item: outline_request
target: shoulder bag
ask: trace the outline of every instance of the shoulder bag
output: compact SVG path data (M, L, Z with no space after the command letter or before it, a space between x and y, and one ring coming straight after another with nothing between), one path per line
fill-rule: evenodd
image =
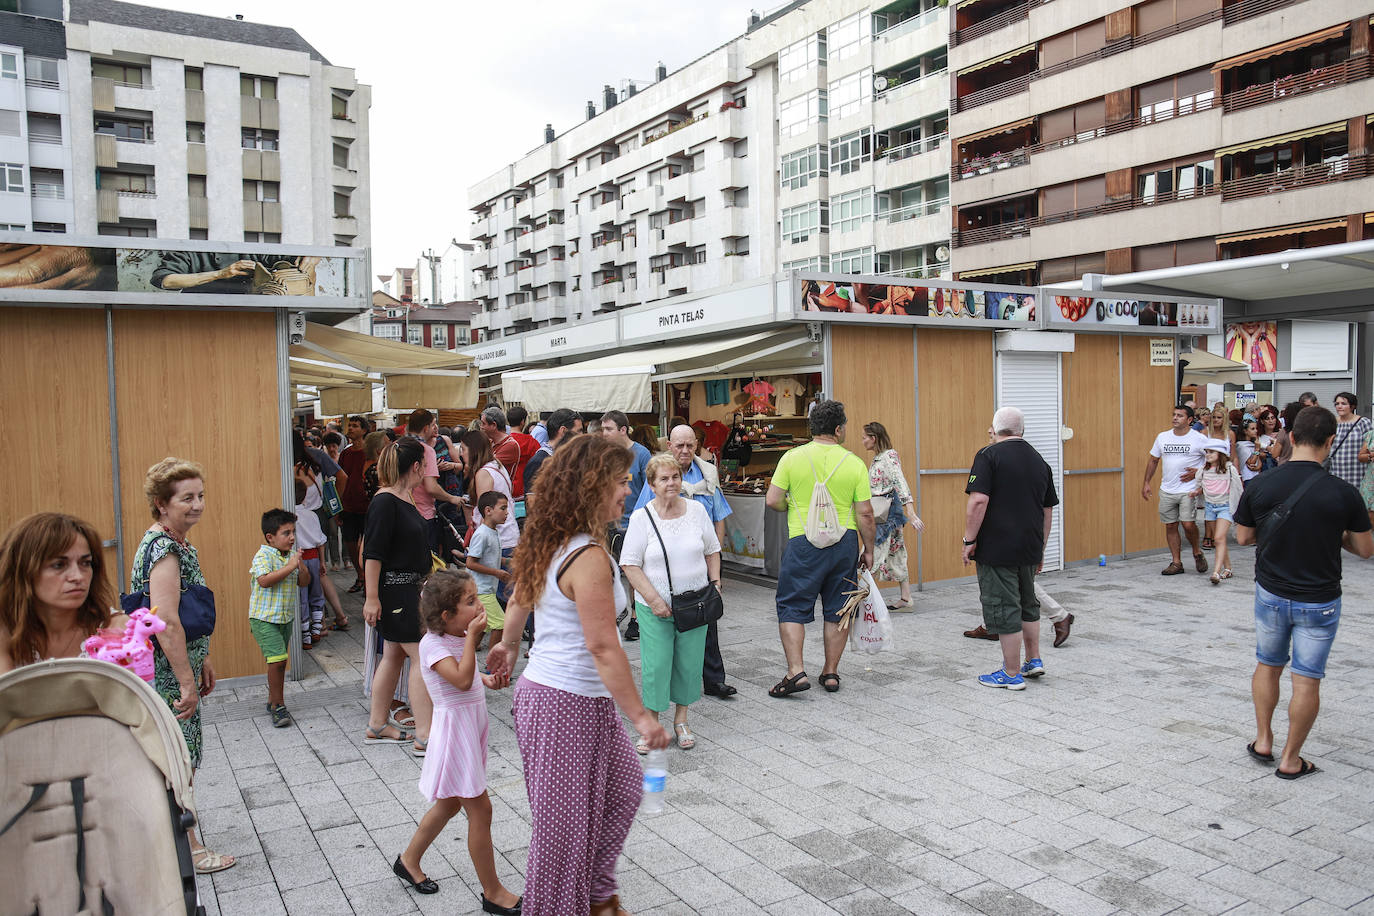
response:
M181 589L177 613L188 642L213 633L216 621L214 594L206 585L192 584ZM151 598L148 591L120 595L120 605L126 614L143 607L151 607ZM154 540L145 552L143 571L145 583L149 581L151 549ZM162 535L174 543L173 551L178 550L173 539ZM179 557L177 557L179 581L180 577Z
M343 510L335 479L331 477L320 477L319 488L323 506L331 518L339 515Z
M667 550L649 506L645 506L643 510L646 514L663 551L669 586L669 603L677 632L687 632L717 621L723 617L723 600L718 590L710 583L699 589L679 594L674 593Z

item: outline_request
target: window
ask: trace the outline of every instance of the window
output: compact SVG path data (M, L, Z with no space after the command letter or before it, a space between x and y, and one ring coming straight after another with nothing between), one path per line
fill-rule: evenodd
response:
M30 168L30 183L32 196L36 198L55 199L65 199L64 173L59 169Z
M332 118L338 120L349 120L348 115L348 98L344 96L334 93L331 98L331 108Z
M872 161L872 128L863 129L830 141L830 170L832 174L842 175L857 171L861 164Z
M275 151L279 149L279 131L253 128L241 128L241 144L244 149L257 149L267 151Z
M60 88L59 67L57 60L26 55L25 62L26 81L28 85L40 88Z
M873 187L860 189L831 198L832 228L837 232L847 232L858 228L872 220L874 199Z
M273 100L277 99L277 79L269 77L241 74L240 79L241 96Z
M817 233L828 231L829 223L828 203L823 202L814 202L807 204L781 210L781 234L783 242L796 243L805 241Z
M0 53L0 79L13 79L17 80L18 76L17 63L17 55L12 53Z
M19 112L17 111L0 109L0 136L19 137L21 133Z
M155 193L155 183L152 175L140 173L104 171L97 171L97 188L113 190L123 193L144 194L151 195Z
M783 82L816 72L819 66L824 65L826 57L826 39L823 33L811 35L780 50L778 59L779 83Z
M827 93L823 90L814 90L803 95L781 102L778 107L779 137L787 138L804 132L827 120Z
M24 191L23 165L15 163L0 163L0 192L18 193Z
M244 242L265 243L281 243L281 234L268 232L244 232Z
M863 42L871 38L871 15L866 11L862 11L827 27L828 62L831 67L838 62L858 54Z
M1136 196L1146 204L1191 198L1213 186L1215 180L1213 159L1207 159L1201 162L1179 162L1145 166L1137 171L1136 182Z
M140 221L136 223L132 222L126 223L122 222L117 224L98 224L98 235L109 236L147 238L156 236L156 223L151 221Z
M92 77L110 79L117 84L141 88L145 86L145 70L141 65L112 62L92 61Z
M27 227L23 224L16 224L0 223L0 232L20 232L27 231Z
M341 143L336 140L333 144L333 162L334 166L345 169L349 168L350 149L349 145L345 143Z
M1209 70L1200 70L1182 74L1139 87L1136 91L1137 107L1141 123L1150 123L1211 108L1214 98L1212 74Z
M402 336L402 327L400 324L386 323L374 323L372 331L373 336L386 339L397 340L401 340Z
M828 257L824 255L820 256L788 262L784 262L782 266L784 270L789 270L823 272L828 271L829 267L829 261Z
M198 122L186 122L186 136L187 142L205 144L205 124Z
M334 193L334 214L335 218L347 218L351 216L351 199L349 194L340 192L336 190Z
M410 324L407 329L407 342L412 345L423 346L423 326L418 324Z
M111 135L120 140L139 143L149 142L153 140L152 122L148 120L141 120L125 118L96 117L95 122L94 133Z
M191 228L189 231L189 238L193 240L208 240L208 230L204 228Z
M828 92L829 116L838 119L857 114L865 104L871 102L872 97L871 93L873 77L871 67L829 83Z
M837 273L869 273L875 269L875 249L871 246L838 253L831 256L831 271Z
M431 345L433 348L444 349L448 349L448 326L444 325L432 324L430 327L430 335Z
M28 135L30 143L40 143L56 145L62 145L62 119L57 115L30 112L27 119L28 123Z
M203 82L203 69L187 67L185 70L185 88L189 90L194 90L203 91L204 87Z
M35 232L63 233L67 232L65 223L39 222L35 222L33 228Z
M198 175L190 175L188 178L188 197L193 198L202 199L207 198L206 177Z

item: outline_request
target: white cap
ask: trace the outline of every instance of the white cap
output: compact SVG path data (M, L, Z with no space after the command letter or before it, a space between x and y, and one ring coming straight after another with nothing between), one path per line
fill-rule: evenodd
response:
M1211 438L1204 441L1203 448L1204 451L1215 451L1230 456L1230 446L1228 440Z

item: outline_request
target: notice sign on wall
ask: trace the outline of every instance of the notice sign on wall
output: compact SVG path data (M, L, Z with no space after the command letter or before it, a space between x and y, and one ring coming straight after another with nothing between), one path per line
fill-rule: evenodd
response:
M1174 338L1150 338L1150 366L1172 367L1174 363L1174 352L1175 342Z

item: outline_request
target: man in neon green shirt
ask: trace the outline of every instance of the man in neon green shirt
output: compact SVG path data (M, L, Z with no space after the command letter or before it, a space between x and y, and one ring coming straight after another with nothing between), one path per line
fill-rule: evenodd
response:
M768 692L777 699L811 688L802 664L806 625L814 620L815 602L822 600L825 662L819 680L827 692L837 692L841 681L836 669L846 644L846 634L838 625L838 615L846 600L845 593L857 587L856 565L872 566L875 532L867 465L842 446L847 421L842 403L824 400L813 406L808 419L813 441L784 453L774 473L766 498L767 508L788 513L789 540L779 570L776 604L780 635L788 666L787 676ZM806 524L815 486L824 485L829 491L843 535L838 542L819 548L806 537Z

